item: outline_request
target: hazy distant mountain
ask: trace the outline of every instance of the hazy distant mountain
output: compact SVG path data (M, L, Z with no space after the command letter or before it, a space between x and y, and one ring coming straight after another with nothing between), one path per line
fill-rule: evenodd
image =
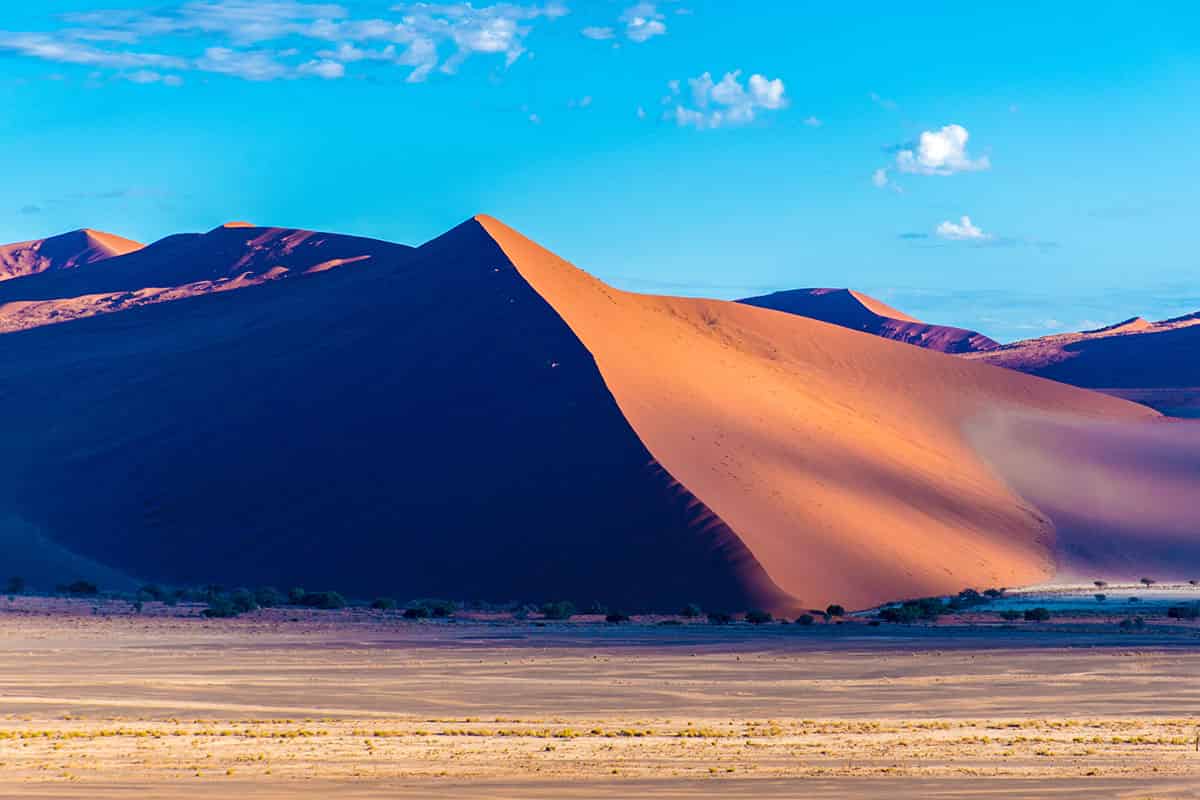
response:
M1047 336L1013 343L987 353L970 356L989 363L1079 386L1093 388L1147 404L1164 412L1185 416L1200 416L1200 312L1154 323L1138 317L1096 330Z
M807 317L941 352L960 353L991 350L999 346L997 342L977 332L954 327L929 324L914 318L862 293L848 289L811 288L776 292L771 294L743 299L737 302Z

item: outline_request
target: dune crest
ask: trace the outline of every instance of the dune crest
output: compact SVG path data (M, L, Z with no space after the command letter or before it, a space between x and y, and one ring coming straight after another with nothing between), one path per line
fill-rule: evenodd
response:
M775 310L806 317L940 352L957 353L987 351L1000 346L997 342L977 332L949 326L928 324L863 293L848 289L815 288L783 291L761 296L742 299L740 303Z
M1041 581L1055 573L1055 532L1048 518L1009 487L976 450L964 431L969 420L997 409L1055 410L1087 419L1148 420L1155 412L1101 395L990 368L793 315L722 301L629 294L610 288L492 218L477 217L528 282L551 304L589 350L619 406L657 461L731 527L775 584L803 607L835 602L861 608L891 599L956 591L966 587L1013 586Z
M144 247L140 243L111 234L91 229L81 229L45 239L0 246L0 282L47 272L72 269L134 252Z

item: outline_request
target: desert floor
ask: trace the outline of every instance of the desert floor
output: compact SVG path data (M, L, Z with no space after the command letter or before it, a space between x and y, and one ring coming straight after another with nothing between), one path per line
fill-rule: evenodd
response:
M375 612L263 612L231 621L84 612L79 607L55 610L25 608L0 612L0 798L326 798L668 798L706 796L740 798L1200 798L1200 628L1176 628L1120 634L1088 625L1029 629L998 627L737 626L406 622Z

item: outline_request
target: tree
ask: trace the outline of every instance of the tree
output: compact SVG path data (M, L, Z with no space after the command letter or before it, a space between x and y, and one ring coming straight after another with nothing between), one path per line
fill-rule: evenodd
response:
M238 588L229 594L229 600L238 614L245 613L256 610L258 605L254 594L245 588Z
M6 584L6 588L5 593L9 595L15 595L22 594L25 590L26 586L26 582L24 578L20 576L14 576L9 578Z
M1153 586L1156 582L1155 580L1148 577L1142 577L1139 581L1147 587Z
M162 587L156 584L147 584L140 587L139 591L139 595L150 600L160 602L165 599L167 593Z
M680 612L680 616L687 618L697 618L703 613L701 606L695 603L688 603Z
M1092 583L1098 588L1102 589L1107 587L1107 582L1103 580L1096 580Z
M836 604L830 604L826 610L826 614L831 617L845 617L846 612L843 606Z
M1041 607L1038 607L1025 610L1023 618L1027 621L1032 621L1041 622L1048 621L1051 617L1051 613L1047 608Z
M615 611L607 614L605 618L607 623L616 624L627 622L629 622L631 618L627 615L618 611Z
M387 597L379 597L372 601L371 608L379 610L392 610L397 607L397 603L394 599Z
M730 613L711 611L707 613L707 619L710 624L721 625L732 623L733 618Z
M428 608L419 605L406 608L403 614L403 618L412 620L429 618L430 614Z
M767 611L759 609L755 609L747 612L745 616L746 621L752 624L759 625L768 623L773 620L773 616Z
M815 622L815 618L810 614L805 613L799 616L796 620L796 624L803 626L812 626Z
M567 620L575 614L575 606L569 601L561 600L543 604L541 610L544 617L549 620Z
M294 587L288 591L288 602L292 605L301 605L303 600L307 593L302 587Z
M1007 609L999 612L999 616L1006 621L1016 621L1022 617L1022 613L1019 611L1011 609Z
M255 590L255 599L258 605L263 608L271 608L281 605L285 602L286 598L280 591L273 587L269 586L264 586Z

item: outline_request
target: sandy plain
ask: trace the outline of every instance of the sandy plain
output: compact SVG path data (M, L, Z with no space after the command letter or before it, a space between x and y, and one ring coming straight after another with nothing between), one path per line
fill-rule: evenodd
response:
M0 796L7 798L430 797L455 798L600 797L993 798L1200 798L1200 630L1194 625L1149 625L1142 633L1116 634L1106 619L1044 626L952 625L871 628L863 624L799 626L729 626L471 621L411 623L380 612L268 611L221 622L167 615L151 606L139 617L66 601L56 609L15 601L0 612Z

